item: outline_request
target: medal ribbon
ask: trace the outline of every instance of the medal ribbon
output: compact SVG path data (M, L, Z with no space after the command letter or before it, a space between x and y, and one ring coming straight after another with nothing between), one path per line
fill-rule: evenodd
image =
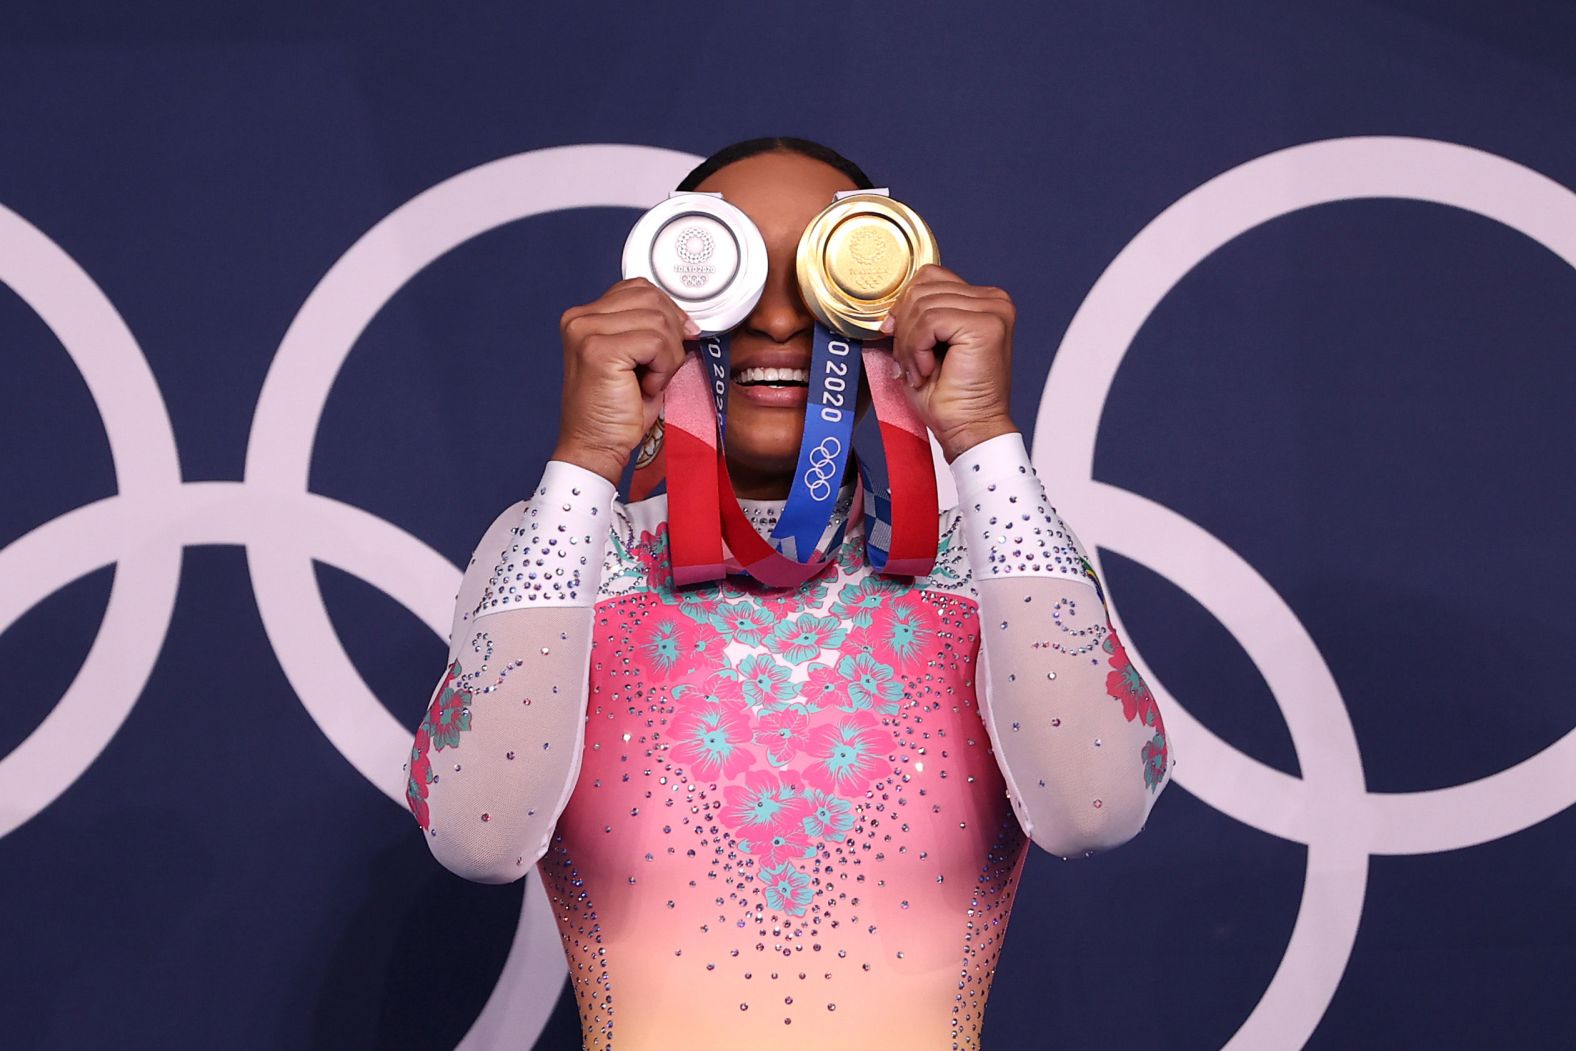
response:
M928 574L934 563L937 540L937 503L934 474L926 429L908 404L889 352L838 337L817 323L806 419L793 486L769 543L745 517L728 475L723 441L729 372L727 338L714 336L696 346L670 382L665 397L664 449L668 470L670 556L676 585L721 578L731 568L742 570L771 586L794 586L822 571L848 526L863 517L869 562L876 571L915 576ZM869 381L890 479L903 479L894 500L877 496L861 464L861 500L844 520L831 521L850 453L861 358Z
M867 559L874 571L906 576L928 576L934 565L938 542L938 499L934 464L927 430L906 398L898 368L887 347L863 346L862 355L889 478L893 480L895 491L890 498L876 494L864 465L860 463Z
M800 558L799 551L824 552L827 526L833 514L853 445L854 416L861 376L860 342L844 339L817 322L814 331L811 371L801 443L791 491L772 534L773 547L796 562L807 563L816 557Z

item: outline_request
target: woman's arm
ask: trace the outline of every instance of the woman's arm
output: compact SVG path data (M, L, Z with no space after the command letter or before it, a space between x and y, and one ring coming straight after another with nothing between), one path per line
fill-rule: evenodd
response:
M513 505L494 521L475 550L457 595L447 666L414 739L407 767L407 802L437 860L454 873L481 883L508 883L522 876L543 854L578 777L584 734L592 615L609 533L614 486L596 473L551 460L530 500Z
M1111 626L1098 580L1078 539L1050 504L1017 432L976 444L952 462L979 607L981 630L980 706L1014 809L1026 833L1041 847L1066 859L1118 846L1141 830L1175 763L1157 703Z

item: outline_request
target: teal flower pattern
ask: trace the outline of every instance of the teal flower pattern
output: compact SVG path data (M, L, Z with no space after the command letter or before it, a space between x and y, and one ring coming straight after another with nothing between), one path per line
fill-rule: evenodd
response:
M788 618L805 610L818 608L824 601L828 588L828 583L824 577L816 577L801 584L796 588L774 588L752 583L745 583L745 592L750 599L765 609L777 620Z
M795 619L781 621L764 641L766 648L780 655L791 664L801 664L819 655L823 649L834 649L842 644L848 634L835 617L818 617L811 613L803 613Z
M755 654L746 658L739 664L737 672L745 699L752 705L766 705L774 709L778 706L776 702L785 702L797 697L801 688L799 683L791 681L791 669L778 663L772 656L764 654Z
M776 626L776 621L768 611L751 602L743 601L723 605L707 619L711 625L734 641L753 646L760 645Z
M859 581L843 585L838 594L838 599L831 607L831 613L840 620L850 621L858 628L868 628L872 622L872 612L881 607L888 597L902 590L902 584L877 576L869 576Z
M852 575L865 564L866 554L862 528L853 530L845 539L836 552L835 561L844 574Z
M805 794L811 812L804 819L804 830L811 836L840 841L854 824L853 805L851 801L811 787Z
M468 689L455 684L461 675L460 662L456 661L451 664L449 672L438 694L430 704L426 722L432 746L436 750L459 746L461 732L470 730L472 693Z
M759 878L763 881L767 905L773 910L795 916L804 914L814 894L809 875L797 870L790 862L785 861L780 864L762 868Z
M679 592L678 601L682 612L694 620L703 624L710 624L711 620L727 603L742 594L736 587L726 582L709 582L686 587Z

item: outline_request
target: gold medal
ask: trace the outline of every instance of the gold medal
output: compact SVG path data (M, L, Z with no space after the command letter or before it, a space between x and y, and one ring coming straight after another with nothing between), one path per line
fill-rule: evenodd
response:
M843 196L821 212L807 227L798 244L796 266L800 289L811 312L829 328L851 339L873 340L882 338L879 327L920 266L939 262L939 250L930 229L913 209L881 193L867 192Z

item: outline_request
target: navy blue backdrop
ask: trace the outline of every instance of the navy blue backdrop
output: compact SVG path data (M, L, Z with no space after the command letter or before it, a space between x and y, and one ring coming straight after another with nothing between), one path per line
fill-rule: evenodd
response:
M7 4L0 12L0 987L0 1047L426 1048L579 1046L573 1006L552 983L513 991L511 1038L471 1031L505 974L526 886L471 886L436 865L408 813L347 756L286 637L308 607L261 613L260 557L277 547L309 564L351 664L400 732L412 731L443 666L442 604L485 526L535 479L556 434L559 312L610 284L633 207L573 207L483 228L374 304L316 419L304 408L312 509L248 474L265 382L304 303L356 241L422 192L481 165L548 147L609 143L701 154L754 134L802 134L839 147L926 216L960 275L1011 290L1019 306L1013 408L1048 482L1082 469L1061 461L1069 399L1095 411L1093 487L1068 483L1063 512L1100 556L1127 634L1171 702L1179 779L1136 841L1086 862L1031 856L985 1021L985 1048L1560 1047L1576 1029L1576 710L1567 691L1576 645L1571 393L1576 390L1576 8L1565 2L1065 3L964 7L803 3L791 7L213 3L157 0L146 4ZM1176 270L1105 391L1050 366L1096 283L1154 219L1211 181L1276 154L1290 159L1258 194L1306 201L1230 237L1179 219L1204 261ZM1115 489L1165 507L1234 556L1188 561L1188 532L1097 507ZM1482 208L1397 193L1303 186L1301 171L1458 188ZM379 529L447 560L452 579L365 548ZM1247 638L1266 595L1297 630L1259 643ZM111 458L114 425L143 469ZM110 643L106 606L129 604Z

